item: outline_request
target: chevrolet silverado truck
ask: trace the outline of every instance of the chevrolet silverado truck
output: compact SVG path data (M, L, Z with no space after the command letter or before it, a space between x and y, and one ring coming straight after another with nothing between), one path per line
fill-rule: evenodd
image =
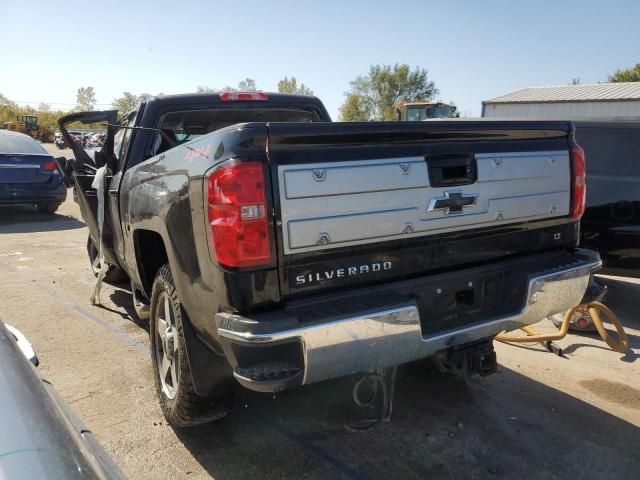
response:
M75 113L60 120L62 135L73 148L75 159L64 166L89 230L88 253L95 269L100 234L96 219L100 203L104 207L103 252L111 277L129 278L136 312L149 321L151 354L160 405L169 423L179 427L219 418L225 414L228 394L236 382L255 391L272 392L355 373L373 371L433 356L449 370L487 375L497 368L491 340L499 332L530 324L580 303L592 272L600 266L599 254L578 248L579 222L585 203L585 160L568 121L467 121L332 123L320 100L310 97L254 92L166 96L151 99L117 122L117 111ZM110 129L103 149L90 155L72 139L65 127L72 122L106 123ZM97 167L106 167L106 190L100 202L92 185Z

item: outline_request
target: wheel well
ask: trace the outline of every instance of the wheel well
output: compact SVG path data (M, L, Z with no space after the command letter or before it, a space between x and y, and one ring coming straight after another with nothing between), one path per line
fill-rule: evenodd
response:
M147 298L151 298L151 290L156 274L161 267L168 262L167 252L161 235L156 232L147 230L137 230L134 234L134 241L137 263L143 288Z

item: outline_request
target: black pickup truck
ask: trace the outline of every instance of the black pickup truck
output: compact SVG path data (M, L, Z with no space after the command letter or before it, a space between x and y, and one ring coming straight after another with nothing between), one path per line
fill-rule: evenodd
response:
M225 399L234 380L250 389L270 392L359 372L376 370L435 355L443 366L487 375L496 368L491 339L499 332L534 322L578 304L600 259L596 253L576 248L585 195L585 160L569 122L469 121L333 123L318 98L255 92L166 96L147 101L110 129L104 148L91 156L73 141L66 128L71 122L116 124L116 111L71 114L60 121L61 130L77 159L65 166L89 230L88 251L94 267L99 239L96 190L91 187L97 167L106 167L104 255L112 276L130 279L137 313L150 321L152 358L160 404L170 424L184 426L221 417L225 412Z

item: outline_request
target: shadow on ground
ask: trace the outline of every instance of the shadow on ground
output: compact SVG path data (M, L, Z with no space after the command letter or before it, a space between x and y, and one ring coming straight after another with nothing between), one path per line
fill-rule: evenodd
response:
M113 284L116 288L110 296L110 299L115 305L124 309L126 313L124 314L120 311L109 308L103 305L99 305L100 308L110 311L121 316L124 320L129 320L139 327L148 332L149 332L149 322L147 321L140 320L135 311L130 286L127 284L119 283L121 284Z
M84 222L79 221L73 217L57 213L51 214L40 213L35 207L28 207L0 207L0 234L19 233L28 233L67 230L81 228L85 226Z
M640 468L637 447L640 443L639 428L577 399L504 368L494 376L465 382L437 372L423 362L400 367L392 421L365 432L352 433L343 426L356 412L350 399L355 376L283 392L277 396L241 391L228 417L219 422L176 432L179 438L204 468L217 480L248 478L339 478L362 479L417 478L526 478L637 479Z
M625 326L640 329L640 317L637 311L640 299L640 283L630 281L622 277L611 278L611 277L598 275L596 280L607 286L607 294L603 302L612 308L621 321Z

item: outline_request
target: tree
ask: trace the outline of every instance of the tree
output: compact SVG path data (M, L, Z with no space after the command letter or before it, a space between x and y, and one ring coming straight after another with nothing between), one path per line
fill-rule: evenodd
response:
M580 85L581 83L581 81L579 77L574 77L576 78L572 78L571 85Z
M15 120L19 112L19 108L17 104L11 101L4 95L0 93L0 124L9 121Z
M252 92L257 91L256 83L254 79L247 78L246 79L239 82L238 85L238 90L247 92L251 91Z
M626 82L640 82L640 63L634 66L634 67L626 69L618 69L612 74L608 77L608 81L613 83Z
M207 86L201 85L197 87L196 92L199 93L206 93L229 92L234 92L243 91L247 92L252 91L257 91L256 83L254 79L247 78L239 82L237 88L228 85L221 89L218 89Z
M197 93L209 93L230 92L235 92L239 91L238 88L232 87L228 85L220 89L210 87L206 86L198 86L196 90Z
M15 106L15 103L11 101L4 95L0 93L0 106Z
M77 98L75 110L78 111L90 111L94 109L96 103L95 92L92 86L87 87L82 87L77 90Z
M367 121L373 119L373 108L367 96L354 93L350 93L347 97L345 101L339 109L340 115L340 119L344 121Z
M439 92L433 81L429 81L427 70L417 67L413 72L407 64L396 64L392 65L372 65L368 75L358 77L350 83L351 89L345 93L346 99L340 109L341 120L348 121L393 120L397 118L396 110L404 102L427 101L432 99Z
M45 103L40 103L37 109L38 111L39 112L46 113L50 112L50 105Z
M277 86L278 92L283 93L297 94L302 95L313 96L313 91L302 83L298 87L296 77L291 77L291 79L285 76L283 80L279 81Z
M138 108L141 103L150 99L152 95L147 93L143 93L139 95L136 95L129 92L123 92L123 96L115 99L112 102L113 107L117 109L121 114L125 114Z

